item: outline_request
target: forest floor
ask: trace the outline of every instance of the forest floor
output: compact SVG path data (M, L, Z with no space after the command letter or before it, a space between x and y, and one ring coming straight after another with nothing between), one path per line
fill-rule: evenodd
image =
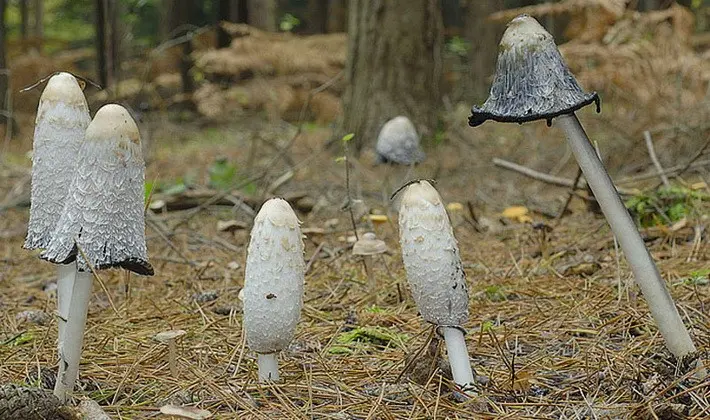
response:
M322 147L331 136L328 127L306 126L299 132L289 124L250 118L216 128L182 123L166 115L153 117L143 127L147 153L147 181L162 188L152 199L170 202L170 192L229 181L257 204L269 196L300 193L307 265L304 310L293 342L280 356L282 383L265 385L257 383L255 355L244 345L240 299L250 224L258 204L209 205L169 211L157 207L147 218L148 253L157 273L153 278L129 277L118 271L102 272L91 302L77 397L92 397L115 419L157 418L163 404L192 405L211 411L215 418L552 418L710 418L710 382L698 383L687 374L687 367L672 360L603 218L587 212L581 200L572 200L571 213L557 221L544 215L558 212L566 197L566 190L538 183L493 167L489 158L498 156L573 177L575 169L558 133L540 123L521 127L487 124L469 138L451 129L439 144L427 144L428 160L411 174L404 168L372 165L371 151L352 161L351 196L363 200L372 212L389 215L389 222L372 226L358 220L359 233L373 229L391 250L374 261L379 290L376 297L367 291L363 265L350 253L352 229L349 214L341 209L347 198L343 163L338 161L339 149ZM477 382L472 399L464 397L452 383L432 341L432 327L421 320L410 296L399 250L396 214L386 196L408 176L435 178L444 201L464 204L451 214L469 282L470 302L467 342ZM21 204L0 213L0 383L33 383L41 371L45 386L51 386L56 363L54 268L22 248L29 209ZM707 280L710 248L694 227L707 224L708 202L686 228L645 230L647 242L706 363L710 342L710 287ZM13 169L0 170L0 196L27 195L28 140L11 147ZM158 332L177 329L188 332L178 343L178 373L174 377L169 370L166 346L153 339ZM534 223L501 222L500 211L518 204L529 206ZM217 222L234 220L239 229L220 232ZM614 132L604 131L598 138L603 152ZM17 315L30 310L44 315L31 322ZM214 166L220 156L229 164ZM468 202L479 223L472 220Z

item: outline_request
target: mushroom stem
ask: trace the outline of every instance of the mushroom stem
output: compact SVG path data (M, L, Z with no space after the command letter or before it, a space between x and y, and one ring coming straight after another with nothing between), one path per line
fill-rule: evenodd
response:
M65 337L66 323L69 314L69 310L74 280L76 273L76 263L71 263L69 264L61 264L57 265L57 301L58 323L58 348L60 352Z
M558 116L557 121L565 133L570 146L589 185L623 251L647 302L652 315L671 353L679 360L696 350L688 331L684 325L671 296L655 264L626 208L617 193L614 184L606 171L575 114L572 113Z
M377 302L377 298L378 296L376 288L377 288L376 280L373 271L372 256L368 255L364 255L363 260L365 269L368 280L368 291L375 302Z
M178 375L177 362L177 348L175 339L171 339L167 341L168 349L169 367L172 377L177 380Z
M439 330L443 333L454 382L463 388L473 384L474 380L464 336L462 329L454 327L441 326Z
M59 370L54 391L54 395L58 397L61 402L66 403L68 396L73 390L78 374L88 310L89 303L92 292L92 284L93 276L91 272L77 272L71 294L65 333L65 337L60 350L59 359Z
M279 372L278 362L277 357L277 353L273 353L263 354L259 353L257 362L258 364L258 377L260 382L275 382L280 379Z

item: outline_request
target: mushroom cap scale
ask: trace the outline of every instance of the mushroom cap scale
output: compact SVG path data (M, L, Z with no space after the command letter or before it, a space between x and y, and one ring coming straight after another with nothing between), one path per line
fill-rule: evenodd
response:
M390 162L399 164L408 165L421 162L425 159L425 154L420 147L420 138L412 122L406 116L397 116L384 124L378 135L376 146L377 157L380 162Z
M49 245L51 235L60 217L63 206L72 178L77 159L77 154L84 137L85 131L91 120L85 97L75 78L69 73L60 73L51 77L40 98L35 126L33 144L30 217L24 247L28 249L42 249Z
M473 106L469 122L469 126L477 126L489 119L500 122L515 122L520 123L542 119L550 122L552 118L573 112L594 102L599 113L600 107L599 98L596 92L588 93L583 91L565 63L551 35L533 18L527 15L520 15L510 22L501 40L495 76L490 91L489 97L482 106Z
M423 318L427 321L440 326L459 326L468 320L468 293L465 275L459 254L458 246L447 214L439 194L428 181L419 181L408 186L404 191L399 214L400 241L405 269L415 302Z
M305 265L303 255L303 244L298 219L287 202L276 198L266 202L256 216L249 245L246 265L243 304L244 321L247 343L252 350L261 353L271 353L280 351L290 343L298 323L303 302L304 278Z
M77 260L78 271L89 271L89 263L96 269L121 267L141 275L153 275L154 271L148 262L145 237L144 202L144 175L145 167L139 138L134 140L134 122L126 110L116 105L107 105L98 112L87 129L86 138L79 151L77 166L61 216L48 247L40 257L56 263L67 263ZM82 249L89 261L84 260L77 247ZM108 122L103 120L117 118L119 122Z

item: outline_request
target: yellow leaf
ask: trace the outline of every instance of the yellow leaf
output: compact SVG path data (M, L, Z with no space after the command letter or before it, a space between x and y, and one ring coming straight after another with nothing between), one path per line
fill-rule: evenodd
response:
M521 223L527 223L532 222L532 218L529 215L529 211L526 207L522 206L512 206L505 209L502 213L502 217Z

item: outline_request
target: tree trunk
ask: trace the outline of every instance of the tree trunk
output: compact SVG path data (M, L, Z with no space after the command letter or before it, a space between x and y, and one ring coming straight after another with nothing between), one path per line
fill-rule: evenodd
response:
M121 59L121 41L123 37L123 25L119 25L119 17L121 13L121 6L122 2L117 0L108 0L107 17L110 32L108 53L110 58L109 63L109 84L117 84L120 78L119 74Z
M218 24L223 21L237 23L247 23L247 0L219 0L219 6L217 18L217 22ZM219 26L217 42L218 48L227 48L231 43L231 35L220 27Z
M327 6L328 13L326 25L326 30L328 33L345 32L347 29L347 22L348 18L347 15L348 7L347 0L328 0L328 8Z
M7 92L9 88L9 70L7 69L6 56L6 49L7 45L6 40L5 12L7 4L7 0L0 0L0 113L7 111L6 106L6 102ZM10 119L5 115L0 115L0 121L4 121L6 124L10 124Z
M109 67L107 61L108 55L106 51L106 0L96 0L96 24L95 28L96 42L97 68L99 83L103 89L108 87L109 74Z
M463 99L468 103L479 103L486 99L492 76L495 71L498 50L497 46L504 30L504 25L487 21L488 15L504 9L504 0L496 0L482 1L468 0L465 9L465 16L464 35L470 46L467 56L469 72L466 76Z
M184 36L190 32L189 24L197 9L195 0L168 0L169 13L169 28L172 38ZM183 89L183 93L188 94L194 91L194 82L190 74L190 70L193 66L192 53L192 45L190 40L186 40L182 44L182 55L180 65L180 71Z
M439 0L350 0L348 29L349 37L349 51L345 74L347 86L344 96L344 115L343 128L345 133L355 133L355 146L358 151L366 144L373 144L380 128L388 120L401 114L410 118L422 135L431 135L436 125L440 99L441 57L443 38L443 26Z
M248 0L248 6L249 15L248 13L249 24L263 30L274 32L277 30L277 4L276 0Z
M21 30L20 28L21 36L23 41L28 39L29 33L29 0L20 0Z
M38 51L41 51L43 42L44 24L43 26L44 12L44 0L35 0L35 11L34 34L37 40L37 47Z
M325 33L327 29L328 11L328 0L308 0L307 9L307 32L313 34Z

